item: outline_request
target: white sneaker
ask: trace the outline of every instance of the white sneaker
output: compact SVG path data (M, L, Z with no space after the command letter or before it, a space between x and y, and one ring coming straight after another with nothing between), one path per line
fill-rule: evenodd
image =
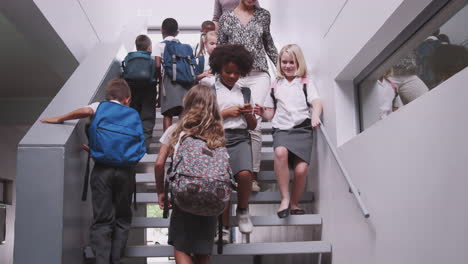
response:
M238 224L239 230L240 232L244 234L248 234L252 232L253 230L253 226L252 222L250 218L249 210L248 209L242 210L244 212L241 212L238 208L236 211L236 216Z
M253 180L252 185L252 192L259 192L261 191L260 186L259 186L257 181L255 180Z

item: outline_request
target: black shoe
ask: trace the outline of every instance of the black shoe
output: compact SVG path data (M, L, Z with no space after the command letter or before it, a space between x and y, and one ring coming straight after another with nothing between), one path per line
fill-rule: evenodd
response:
M278 217L281 218L285 218L289 216L290 212L289 208L282 210L278 212L277 213Z
M290 210L290 214L293 215L303 215L305 214L305 210L301 209L293 209L295 210Z

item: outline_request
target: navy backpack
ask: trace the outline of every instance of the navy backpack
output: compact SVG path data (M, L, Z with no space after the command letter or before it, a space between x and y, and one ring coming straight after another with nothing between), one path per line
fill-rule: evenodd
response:
M177 40L167 41L163 41L166 45L164 49L163 58L162 57L163 63L164 71L171 79L174 82L187 85L195 83L196 79L196 68L197 64L194 56L193 55L193 51L190 45L181 43Z
M147 51L137 51L135 52L129 52L122 63L123 74L123 78L127 80L155 82L155 61L151 56L151 52Z

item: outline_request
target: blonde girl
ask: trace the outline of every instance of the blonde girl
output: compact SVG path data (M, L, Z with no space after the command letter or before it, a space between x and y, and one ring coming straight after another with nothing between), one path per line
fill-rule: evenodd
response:
M183 101L183 106L184 110L178 123L171 126L167 129L160 139L161 145L160 150L155 165L155 176L159 207L164 209L164 200L166 199L164 191L164 169L167 158L173 155L174 147L179 140L179 136L184 132L183 138L190 136L196 137L204 140L209 148L213 149L225 145L224 132L222 120L218 107L215 96L210 88L202 85L196 85L188 91ZM213 249L213 240L217 223L217 216L208 217L190 214L179 209L174 204L170 220L168 244L174 246L174 254L177 263L181 264L192 263L191 255L194 256L195 263L202 264L209 263L211 253Z
M312 140L313 130L321 124L322 105L314 85L307 77L307 68L303 53L298 45L290 44L280 50L277 66L278 74L278 80L273 82L270 93L267 97L264 106L256 105L255 110L257 114L268 120L272 120L273 132L274 162L274 169L282 200L277 213L280 218L284 218L292 214L305 214L304 210L299 207L299 201L304 191L312 147ZM294 180L291 195L289 191L289 165L294 169Z
M197 77L200 83L201 84L210 87L215 83L215 78L211 72L211 69L209 64L209 60L210 56L217 45L217 33L214 31L208 31L203 38L203 46L202 44L203 52L201 50L197 58L198 62L198 72L202 72Z

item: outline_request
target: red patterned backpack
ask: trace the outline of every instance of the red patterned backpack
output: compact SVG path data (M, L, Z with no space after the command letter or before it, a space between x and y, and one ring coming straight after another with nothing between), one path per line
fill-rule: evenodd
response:
M218 147L215 149L209 149L203 140L193 137L188 137L180 139L178 146L176 145L172 162L167 174L166 189L166 197L169 188L171 195L171 200L176 206L182 210L196 215L207 216L216 216L221 214L224 210L230 198L231 193L235 185L232 176L227 149L224 147ZM165 215L167 215L167 205L165 205Z

